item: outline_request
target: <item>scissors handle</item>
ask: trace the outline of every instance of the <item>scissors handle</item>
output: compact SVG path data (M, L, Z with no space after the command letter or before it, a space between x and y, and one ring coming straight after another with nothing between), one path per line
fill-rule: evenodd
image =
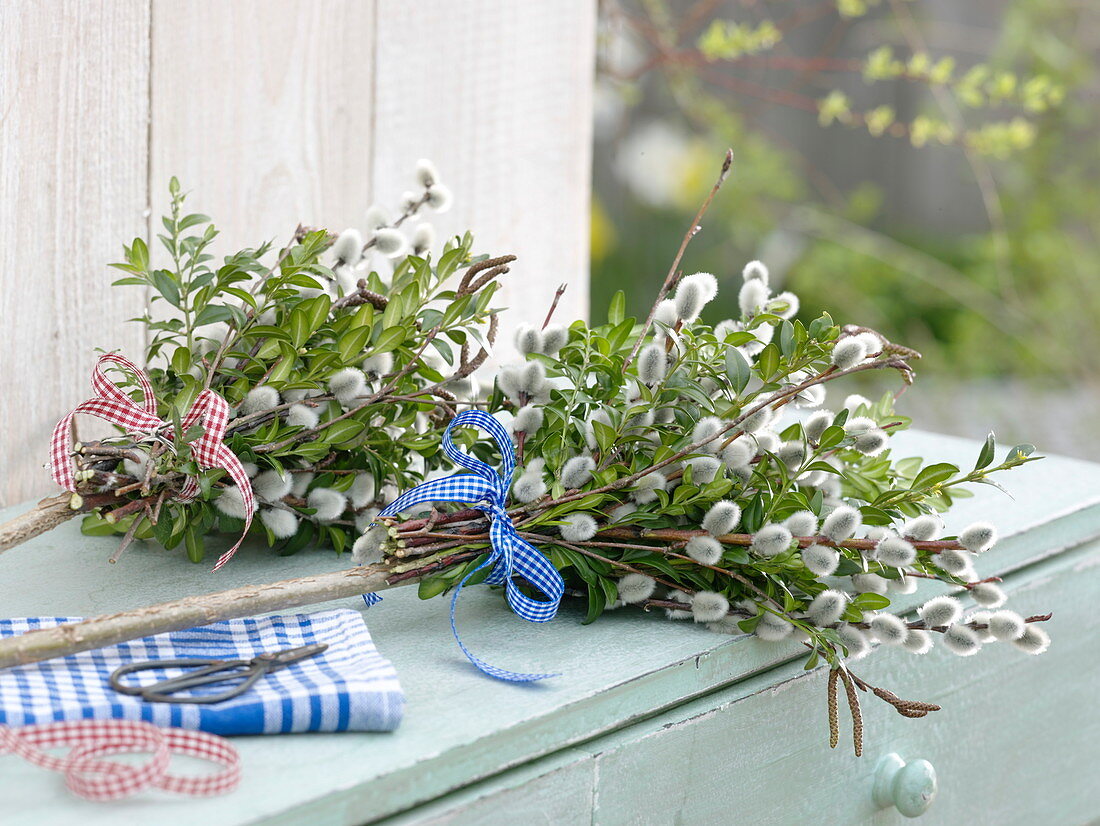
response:
M221 660L176 659L146 662L137 662L124 665L113 671L109 678L109 683L114 690L130 696L139 696L144 692L147 686L141 685L129 685L122 682L122 678L128 675L144 671L160 670L172 668L191 668L200 667L183 676L199 676L222 671L228 665L235 666L239 663ZM174 682L177 678L162 682ZM240 661L239 665L247 665L247 663Z
M233 674L217 673L195 676L187 675L147 686L139 695L148 702L159 702L193 704L213 704L237 697L245 693L265 674L264 670L250 668L243 671L237 671ZM201 686L227 682L237 677L245 677L242 681L217 694L183 695L177 693Z
M114 690L130 696L139 696L149 702L164 702L202 704L220 702L242 693L252 686L263 674L265 670L256 668L252 662L240 660L235 661L178 659L127 664L117 669L109 676L109 683ZM150 684L140 685L129 685L122 682L124 676L143 671L160 670L168 668L193 668L185 674ZM246 677L243 681L223 693L214 695L182 696L172 696L177 692L200 686L232 681L240 677Z

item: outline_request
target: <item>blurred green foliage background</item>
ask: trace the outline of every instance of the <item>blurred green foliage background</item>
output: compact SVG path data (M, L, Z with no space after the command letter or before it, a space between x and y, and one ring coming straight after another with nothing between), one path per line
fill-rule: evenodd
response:
M1100 4L1075 0L607 0L601 6L593 217L593 315L597 321L615 290L626 289L634 313L643 314L728 146L735 152L735 170L686 255L685 271L705 270L736 286L743 263L758 257L770 265L776 289L792 289L802 298L801 318L812 319L826 308L839 322L866 324L924 353L917 384L900 405L922 427L975 437L993 428L1004 438L1031 441L1045 449L1100 459L1098 367L1100 292L1100 193L1096 53L1100 40ZM712 307L713 321L734 313L737 288L730 286Z

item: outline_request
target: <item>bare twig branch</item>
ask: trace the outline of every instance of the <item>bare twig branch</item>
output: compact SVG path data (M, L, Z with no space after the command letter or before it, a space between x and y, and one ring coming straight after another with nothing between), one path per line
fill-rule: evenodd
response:
M687 247L692 239L701 229L700 223L714 198L730 172L733 160L733 154L731 148L726 153L718 178L697 212L683 238L656 299L640 331L633 347L622 368L624 372L636 357L648 332L652 325L658 306L678 280L679 266Z

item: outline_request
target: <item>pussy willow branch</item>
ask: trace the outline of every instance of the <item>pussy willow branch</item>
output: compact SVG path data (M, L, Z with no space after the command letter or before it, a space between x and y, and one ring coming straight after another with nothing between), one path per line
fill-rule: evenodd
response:
M707 531L688 529L642 529L625 527L600 530L599 535L614 538L646 538L679 542L685 542L697 536L709 535ZM815 544L832 547L863 551L873 550L877 545L877 540L854 538L837 542L820 535L793 537L799 548L805 548ZM918 549L934 553L939 553L945 550L962 550L966 547L954 540L910 540L908 542ZM752 544L755 535L748 533L732 533L714 537L720 542L727 545L748 546Z
M784 614L782 606L760 588L745 577L735 572L715 566L698 563L690 557L676 553L666 548L652 548L661 552L664 556L694 563L732 578L754 592L758 597L771 606L769 610L773 613ZM529 533L521 532L523 538L561 546L627 571L633 573L644 573L637 568L586 549L586 546L598 546L598 543L584 542L569 543L558 537L552 537ZM687 594L693 594L691 590L658 577L650 577L665 586Z
M405 221L418 213L421 208L427 204L429 197L429 192L427 187L419 198L413 202L403 210L401 215L389 227L396 229L400 228ZM366 254L370 249L376 245L376 238L372 237L364 243L362 250L362 254Z
M390 376L388 382L378 391L362 399L357 406L312 428L308 428L279 442L257 446L254 450L257 454L270 453L312 438L335 423L350 418L393 394L401 380L416 368L428 346L443 330L442 324L437 324L425 333L419 348L410 360L399 370ZM475 263L469 267L458 288L459 295L466 289L472 293L482 288L488 281L502 273L508 272L507 264L516 259L513 254ZM440 389L447 383L466 376L476 368L466 365L445 380L418 391L419 394L431 394ZM498 323L496 314L491 314L487 339L491 344L495 335ZM471 281L472 275L487 270L475 283ZM487 358L487 352L483 347L482 351Z
M557 288L546 316L542 325L542 329L545 329L549 324L567 287L567 283L562 283Z
M708 444L727 435L750 416L769 406L780 407L809 387L868 370L883 369L897 369L903 372L912 370L901 356L864 363L840 372L832 367L751 406L732 421L728 426L711 437L692 444L653 465L597 488L572 491L556 498L545 497L530 503L508 509L511 516L526 514L537 515L560 505L596 494L608 493L635 484L638 480L652 472L679 461ZM468 509L439 517L437 523L461 521L482 516L479 511ZM423 520L412 520L403 524L414 530L424 525ZM740 436L739 430L731 436L726 443Z
M922 620L916 620L905 623L910 630L922 630L939 633L946 633L950 626L930 626ZM1024 623L1038 623L1050 621L1053 613L1038 615L1032 615L1023 619ZM963 624L974 630L981 631L989 629L988 623L970 621ZM870 628L870 624L865 622L856 622L851 624L865 630Z
M594 494L611 492L633 484L646 475L683 459L708 444L730 434L748 417L766 407L777 409L809 387L868 370L883 369L897 369L904 373L912 370L901 357L868 362L840 372L831 368L798 384L780 391L775 395L750 407L713 436L695 443L646 468L602 486L591 490L579 490L554 500L550 507L581 499ZM728 441L732 441L740 435L739 431L731 435Z
M624 371L635 359L653 323L658 306L678 280L679 265L690 242L701 229L701 221L717 193L729 174L733 160L732 149L727 149L719 176L701 205L684 236L663 283L632 348L623 366Z
M677 610L690 610L686 603L650 598L633 604L646 610L653 608L671 608ZM921 620L905 623L910 630L922 630L939 633L946 633L948 626L928 626ZM1040 615L1034 615L1024 618L1024 623L1039 623L1049 621L1052 617L1051 613ZM742 609L734 607L727 612L727 616L750 618L754 615ZM972 630L981 631L988 629L988 624L974 621L963 623ZM871 624L864 622L849 623L863 630L867 630ZM693 592L680 586L672 586L689 594ZM808 648L814 648L809 643L802 643Z
M231 324L208 367L204 387L209 388L218 368L231 344L235 342L257 315L255 308L247 309L245 321L241 328L237 329L235 325ZM296 243L300 243L308 231L303 225L299 224L295 230L290 243L282 250L274 265L253 284L250 290L252 295L256 295L262 287L282 265L290 255ZM427 203L428 193L426 189L420 198L404 210L392 226L397 229L409 218L414 215ZM372 238L363 245L364 254L376 243L376 238Z
M614 548L622 550L643 550L656 552L666 557L688 562L724 575L740 583L772 606L771 613L785 614L783 607L750 579L730 569L702 563L672 549L682 547L692 537L710 534L701 530L660 529L652 530L624 527L599 530L593 539L567 542L560 537L529 531L519 530L520 537L532 542L566 547L629 572L646 573L639 569L598 554L590 549ZM426 531L422 528L407 530L408 523L396 525L394 557L402 559L418 558L447 549L456 548L471 544L488 545L489 534L482 514L476 511L465 511L473 517L470 523L451 532ZM853 540L837 543L820 536L794 537L799 548L819 544L855 550L872 550L876 543L871 540ZM948 549L962 550L963 545L953 540L911 540L915 547L935 553ZM754 538L754 534L727 534L714 537L725 545L750 546ZM634 542L603 541L607 539L652 539L670 541L675 545L641 544ZM648 574L668 587L691 593L691 591ZM437 513L436 524L440 524L448 515ZM910 623L911 628L924 629L923 622ZM963 583L963 587L970 589L976 583ZM907 575L922 576L916 573Z
M763 601L770 604L772 612L783 613L783 607L752 581L738 573L721 567L699 563L690 557L677 553L666 547L655 546L647 549L660 552L663 556L689 562L722 574L738 582L755 593ZM523 538L550 544L558 544L586 555L603 561L621 569L626 569L630 572L643 573L639 569L584 549L583 546L598 547L603 543L583 542L568 543L559 538L524 532L519 532ZM651 577L667 587L690 594L690 590L657 577Z

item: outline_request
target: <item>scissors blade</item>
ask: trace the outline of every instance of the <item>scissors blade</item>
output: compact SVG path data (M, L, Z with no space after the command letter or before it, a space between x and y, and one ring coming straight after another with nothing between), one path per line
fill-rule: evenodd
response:
M312 657L323 652L328 648L328 644L313 644L276 652L260 655L253 660L254 664L266 666L268 670L275 670Z
M223 684L233 684L240 680L245 680L256 670L250 662L240 661L213 665L200 669L186 672L178 676L148 685L144 689L162 695L167 695L208 685Z

